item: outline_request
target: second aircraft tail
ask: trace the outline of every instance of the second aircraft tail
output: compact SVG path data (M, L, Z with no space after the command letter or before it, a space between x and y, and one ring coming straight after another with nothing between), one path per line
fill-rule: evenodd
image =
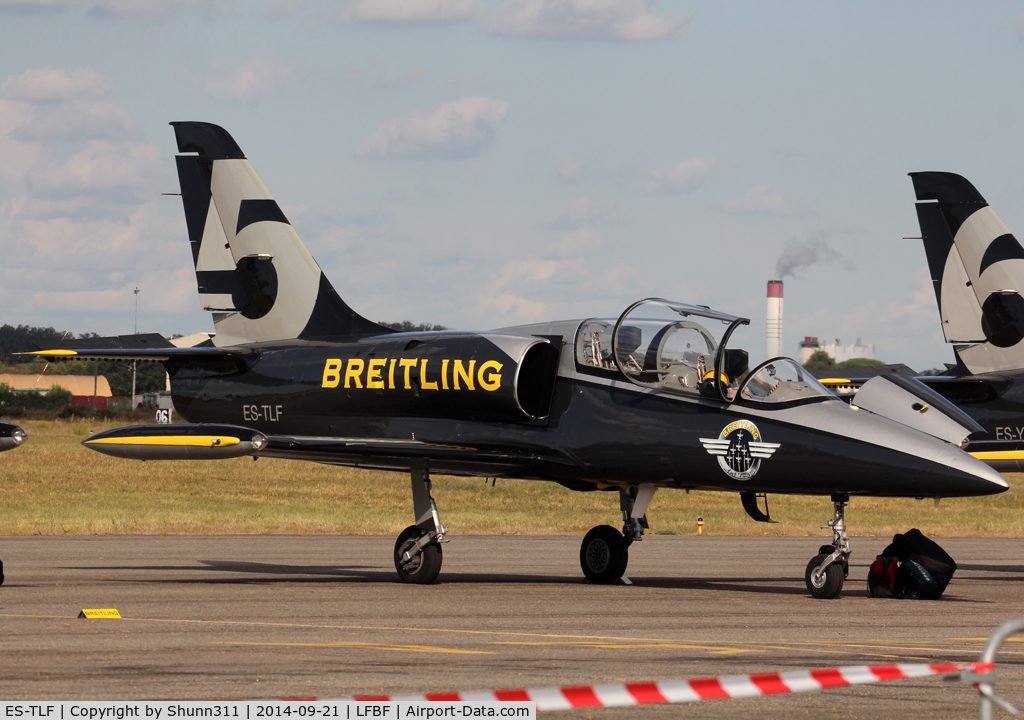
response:
M958 359L972 374L1024 370L1024 256L1024 250L974 186L960 175L942 172L911 173L917 199L916 208L946 341L954 344Z

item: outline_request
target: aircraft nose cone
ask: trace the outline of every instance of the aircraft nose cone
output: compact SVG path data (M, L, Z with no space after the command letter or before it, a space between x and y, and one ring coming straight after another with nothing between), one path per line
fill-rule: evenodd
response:
M988 495L1001 493L1009 489L1009 484L1002 474L966 452L958 450L949 464L950 474L958 479L960 483L967 484L976 489L974 495Z
M967 497L991 495L1007 491L1009 484L998 472L953 444L867 411L855 411L842 403L824 403L806 411L805 422L814 426L821 439L819 466L826 471L833 487L847 486L843 492L894 497Z

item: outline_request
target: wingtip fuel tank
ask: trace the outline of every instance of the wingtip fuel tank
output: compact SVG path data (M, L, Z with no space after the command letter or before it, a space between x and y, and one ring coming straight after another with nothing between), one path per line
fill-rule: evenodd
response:
M111 456L128 459L147 460L225 459L252 455L266 446L267 436L251 429L236 426L200 423L187 425L182 424L125 426L99 433L82 442L85 447Z
M21 427L12 423L0 422L0 452L17 448L27 440L29 434Z

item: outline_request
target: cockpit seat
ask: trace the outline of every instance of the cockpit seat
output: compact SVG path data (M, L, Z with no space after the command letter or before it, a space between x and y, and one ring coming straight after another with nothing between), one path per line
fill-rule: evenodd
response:
M616 340L620 363L631 369L639 369L634 354L641 344L642 340L642 328L635 326L621 326L618 330Z
M673 388L688 388L692 389L697 387L700 381L700 377L696 368L683 364L672 364L668 369L662 381L663 385Z
M724 353L723 364L723 371L727 377L734 381L738 380L749 370L749 357L747 351L740 349L726 349Z
M624 354L631 354L638 349L642 341L642 332L641 328L634 326L623 326L618 329L617 342L619 351Z

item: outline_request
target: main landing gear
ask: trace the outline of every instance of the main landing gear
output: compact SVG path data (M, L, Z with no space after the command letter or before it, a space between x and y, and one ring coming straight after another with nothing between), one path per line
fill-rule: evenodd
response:
M632 542L642 540L642 535L647 528L646 511L657 488L647 486L633 487L620 489L620 508L623 514L624 524L622 532L609 525L603 525L592 528L583 539L580 550L580 564L586 579L596 584L612 584L624 576L628 561L628 549Z
M440 544L447 542L446 535L448 528L441 525L436 504L430 493L431 485L428 471L423 467L413 467L411 473L413 501L416 524L408 527L398 536L394 550L395 567L402 582L416 584L429 584L437 578L442 565L442 552Z
M833 544L819 547L819 554L810 561L805 572L805 578L807 589L814 598L829 599L837 597L840 593L849 570L849 557L851 552L844 519L845 507L849 500L849 495L832 495L834 506L834 517L821 529L833 529Z

